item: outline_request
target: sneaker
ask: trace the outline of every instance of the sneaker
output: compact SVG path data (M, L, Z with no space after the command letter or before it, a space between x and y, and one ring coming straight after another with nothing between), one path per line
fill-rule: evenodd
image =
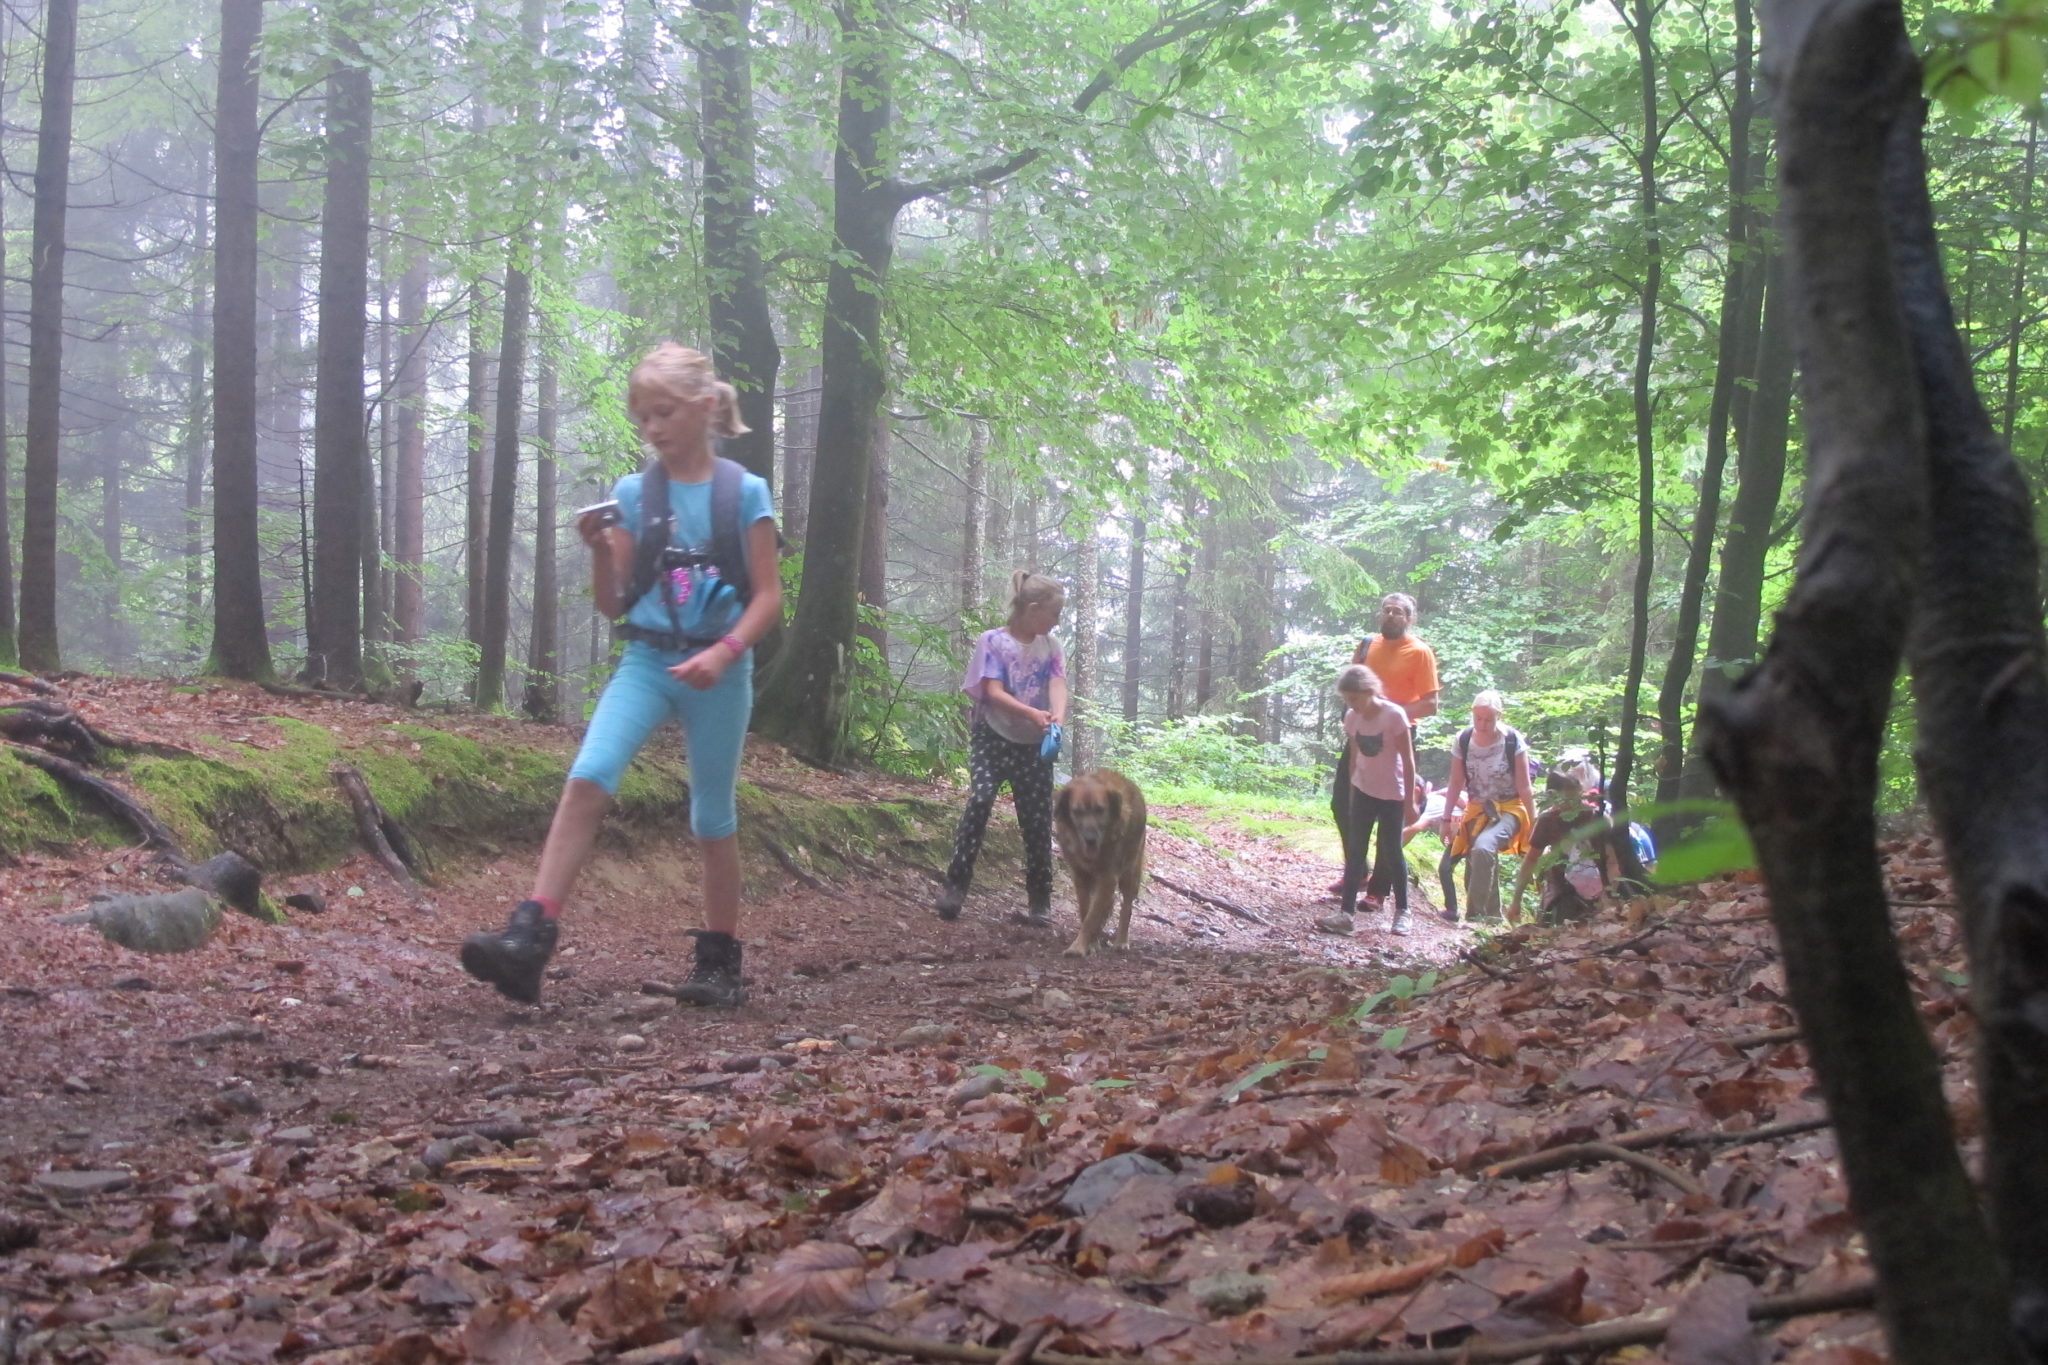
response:
M1344 889L1344 878L1340 877L1326 888L1326 895L1333 896L1341 896Z
M495 987L502 995L524 1004L538 1004L543 971L557 943L558 923L545 915L541 903L530 900L519 903L512 913L505 928L497 933L482 932L467 936L460 953L461 965L470 975Z
M958 919L964 901L965 889L948 885L942 890L935 903L936 915L943 921L951 922Z
M690 976L674 993L679 1003L727 1010L747 1003L748 994L742 975L742 945L729 933L706 930L690 930L694 938L694 963Z
M1049 904L1032 904L1027 906L1025 914L1025 922L1030 926L1036 928L1049 928L1052 923Z
M1315 922L1315 928L1326 933L1341 935L1351 935L1354 931L1355 925L1352 917L1341 913L1318 918Z
M1393 934L1405 936L1411 933L1412 927L1411 912L1405 907L1396 911L1390 927Z

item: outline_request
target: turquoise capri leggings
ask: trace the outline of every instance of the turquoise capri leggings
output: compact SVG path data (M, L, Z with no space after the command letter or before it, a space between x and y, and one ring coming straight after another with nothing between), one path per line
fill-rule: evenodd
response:
M704 841L724 838L737 832L736 786L740 759L751 711L753 651L733 662L713 688L699 691L673 679L666 670L687 657L635 641L629 643L593 714L568 777L591 781L614 796L629 763L661 722L673 716L683 727L690 786L690 821L693 834Z

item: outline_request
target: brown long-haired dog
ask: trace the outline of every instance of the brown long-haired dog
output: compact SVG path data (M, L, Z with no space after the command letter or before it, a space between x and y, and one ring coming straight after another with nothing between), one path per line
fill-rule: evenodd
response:
M1122 898L1121 916L1114 946L1127 950L1132 907L1144 874L1147 810L1142 794L1132 780L1112 770L1095 770L1077 776L1058 793L1053 808L1061 854L1074 880L1081 929L1065 955L1082 956L1094 951L1119 890Z

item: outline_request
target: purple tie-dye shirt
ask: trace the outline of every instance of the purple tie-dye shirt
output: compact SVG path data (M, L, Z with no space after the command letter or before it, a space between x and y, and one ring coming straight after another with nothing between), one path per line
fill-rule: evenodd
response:
M978 639L962 687L974 701L970 723L985 721L997 734L1014 743L1038 743L1041 736L1028 722L990 703L985 684L990 678L999 681L1008 693L1031 708L1048 709L1050 702L1050 682L1055 677L1065 677L1064 657L1058 642L1049 634L1037 636L1028 643L1019 640L1003 627L984 632Z

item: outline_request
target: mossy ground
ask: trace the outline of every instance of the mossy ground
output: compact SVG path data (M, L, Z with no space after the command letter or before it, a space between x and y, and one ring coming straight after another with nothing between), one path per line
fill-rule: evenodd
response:
M383 810L406 828L429 857L467 858L536 843L544 836L563 782L571 746L564 732L534 727L531 741L478 739L410 720L333 727L290 717L270 717L231 737L200 734L190 755L116 757L106 772L169 828L194 862L232 848L272 874L295 874L334 865L360 849L355 817L332 774L341 764L358 768ZM957 808L930 797L806 791L742 781L739 793L743 846L764 875L781 863L770 843L808 873L829 878L893 863L937 872L948 855ZM0 852L61 851L82 844L121 846L135 838L125 823L32 766L0 750ZM608 826L632 843L644 832L679 838L687 828L687 775L675 745L653 745L627 770ZM992 821L989 855L1000 861L1022 857L1014 822Z

